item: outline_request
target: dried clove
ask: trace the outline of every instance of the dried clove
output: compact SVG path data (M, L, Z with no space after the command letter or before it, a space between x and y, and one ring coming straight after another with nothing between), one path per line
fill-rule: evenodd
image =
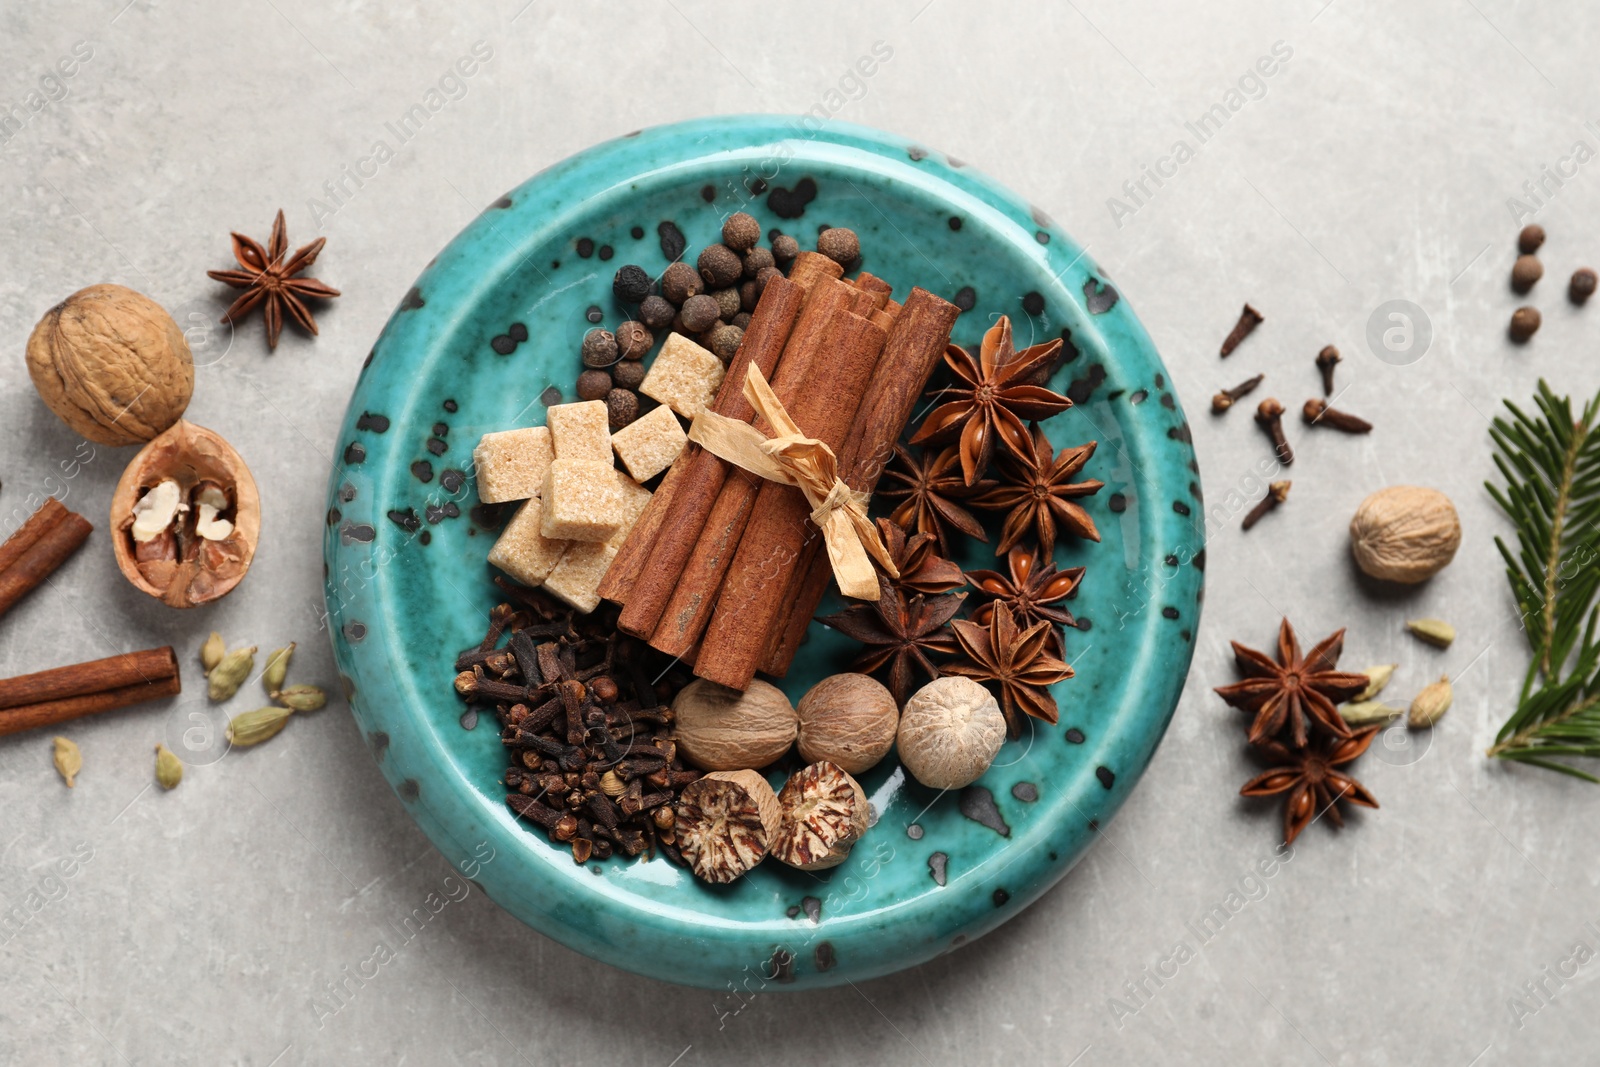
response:
M1373 428L1371 423L1356 416L1332 408L1322 399L1314 398L1306 401L1302 411L1303 421L1308 425L1323 425L1351 434L1368 434Z
M1286 438L1282 425L1283 405L1275 398L1267 398L1258 405L1255 420L1272 441L1276 455L1283 465L1292 465L1294 458L1293 452Z
M1238 346L1265 318L1247 302L1243 307L1238 321L1222 343L1219 354L1225 358L1231 354Z
M1320 351L1315 360L1316 365L1320 372L1325 396L1331 396L1334 391L1334 376L1335 368L1342 358L1337 348L1333 344L1328 344Z
M1268 493L1245 517L1242 523L1242 530L1249 530L1267 514L1283 503L1286 499L1292 483L1286 480L1270 483Z
M1237 401L1257 388L1264 379L1264 374L1259 374L1230 389L1225 389L1215 394L1212 400L1212 412L1218 414L1225 412Z

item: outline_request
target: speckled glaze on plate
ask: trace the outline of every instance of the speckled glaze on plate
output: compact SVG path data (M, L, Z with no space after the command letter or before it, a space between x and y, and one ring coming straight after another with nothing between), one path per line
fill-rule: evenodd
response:
M784 116L713 118L645 131L592 148L540 174L489 207L440 253L402 300L365 365L345 419L330 480L325 546L327 610L351 708L385 776L426 834L484 893L532 927L589 956L659 979L723 990L812 988L893 973L980 937L1028 906L1067 872L1129 795L1166 729L1188 669L1201 598L1204 557L1200 486L1188 428L1149 336L1100 270L1047 216L961 162L879 131L833 123L817 133ZM1058 546L1058 564L1087 566L1066 653L1078 676L1056 686L1062 719L1009 744L977 785L944 795L910 781L893 757L862 777L878 821L842 867L809 875L769 861L730 887L707 887L663 859L579 864L510 815L500 780L506 761L491 715L469 732L451 687L454 652L479 641L496 594L486 561L495 519L476 506L470 452L482 432L542 423L546 405L573 398L580 339L596 317L610 328L626 317L609 290L615 268L634 261L656 274L667 264L661 232L682 231L691 253L716 239L723 217L738 209L811 245L822 224L850 226L860 234L866 269L894 284L897 297L919 284L963 306L954 340L973 345L996 315L1011 315L1020 345L1062 335L1070 349L1052 384L1077 405L1046 425L1056 447L1096 439L1100 446L1084 473L1107 484L1088 504L1104 539ZM849 662L851 643L816 623L783 687L792 698ZM972 542L964 567L996 566L990 547Z

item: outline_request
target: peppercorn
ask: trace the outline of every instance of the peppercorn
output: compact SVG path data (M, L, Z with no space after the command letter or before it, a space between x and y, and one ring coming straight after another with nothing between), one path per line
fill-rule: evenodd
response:
M1586 303L1596 290L1597 284L1597 275L1593 269L1585 267L1575 271L1570 279L1568 293L1570 301L1574 304L1580 306Z
M653 295L645 298L641 303L639 309L639 321L652 330L658 330L664 328L670 324L675 313L674 306L661 296Z
M602 329L593 329L586 334L582 343L582 361L585 366L593 368L605 368L617 362L619 355L618 345L614 335L609 331Z
M737 212L727 218L722 227L723 243L735 252L747 252L759 241L761 234L760 224L746 212Z
M1532 254L1544 243L1546 235L1543 227L1535 223L1526 226L1519 232L1518 243L1519 251L1525 254Z
M1518 257L1514 264L1511 276L1511 284L1514 291L1520 294L1529 292L1542 276L1543 268L1537 257L1531 254L1525 254Z
M727 288L718 290L709 294L717 303L719 310L719 317L725 321L729 320L742 309L740 293L737 288Z
M776 263L784 265L792 263L800 251L798 242L792 235L780 234L772 239L771 248Z
M754 280L748 280L741 283L739 288L740 306L742 312L754 311L759 299L759 290Z
M616 328L615 335L621 357L625 360L638 360L643 358L654 344L653 334L640 322L630 320L622 323Z
M741 328L724 323L714 328L711 332L709 348L725 366L731 362L743 340L744 332Z
M720 308L717 300L710 296L702 294L687 298L681 310L681 316L684 326L691 332L697 333L707 330L720 319Z
M705 292L705 284L696 269L683 261L671 263L661 277L661 294L671 303L680 307L689 297Z
M860 249L858 237L851 229L834 227L823 231L818 236L817 251L838 263L847 267L860 258Z
M646 370L642 362L634 361L624 361L617 364L611 371L613 379L618 386L629 389L637 389L645 377Z
M742 330L747 330L751 319L751 315L745 312L741 312L732 319L730 324L737 327Z
M697 262L700 275L709 289L721 289L733 285L739 278L743 270L743 265L739 256L725 245L719 243L707 246L699 255Z
M613 277L613 292L618 300L627 304L638 304L651 294L652 280L642 267L634 264L627 264L620 268Z
M775 258L769 249L757 246L744 253L743 258L743 277L747 279L754 279L762 268L775 266Z
M620 430L633 422L638 417L639 401L637 395L628 389L622 388L614 388L605 394L604 399L607 407L609 428L613 433Z
M604 370L598 369L589 369L581 372L577 380L576 391L580 400L589 401L602 399L611 391L613 384L611 375Z
M1509 336L1514 342L1525 343L1539 329L1542 320L1539 310L1530 306L1523 306L1514 312L1511 319L1509 329Z

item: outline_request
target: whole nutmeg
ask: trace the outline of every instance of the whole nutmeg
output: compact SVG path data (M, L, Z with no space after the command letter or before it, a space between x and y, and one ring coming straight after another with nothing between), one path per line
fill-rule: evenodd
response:
M173 607L186 608L211 602L230 592L243 578L252 561L260 531L260 503L254 479L238 453L215 432L181 420L146 445L126 467L113 493L110 517L114 555L120 570L135 587Z
M812 871L837 866L847 858L852 847L867 831L870 819L869 805L863 790L852 776L833 763L822 761L803 768L790 777L777 796L782 820L780 829L770 843L770 854L783 863L801 870Z
M880 762L894 744L900 712L888 689L870 676L856 673L840 673L825 678L812 687L799 701L797 708L799 718L798 747L801 758L809 764L828 761L850 774L860 774Z
M1361 570L1373 578L1413 585L1432 577L1452 561L1460 545L1461 529L1457 513L1448 497L1436 490L1412 486L1392 486L1369 495L1358 508L1349 526L1353 556Z
M179 421L192 395L194 375L191 351L181 331L167 312L147 297L123 286L104 284L82 289L51 309L40 319L26 345L26 360L33 383L48 407L76 432L96 443L117 446L147 442Z
M674 737L681 755L696 767L711 771L763 768L785 754L797 736L798 714L780 689L757 679L744 693L700 678L683 689L672 702L675 721Z
M959 789L977 780L990 767L1006 737L1006 722L994 697L979 683L963 676L946 676L931 682L913 694L904 707L897 734L898 755L908 771L923 785L938 789Z

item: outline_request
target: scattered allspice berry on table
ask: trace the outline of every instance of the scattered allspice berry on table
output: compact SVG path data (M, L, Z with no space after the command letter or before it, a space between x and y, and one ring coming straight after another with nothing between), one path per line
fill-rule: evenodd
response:
M1508 330L1510 339L1519 344L1527 342L1538 330L1542 322L1542 318L1538 309L1531 306L1524 306L1515 310L1511 318Z
M1524 294L1530 291L1543 276L1543 267L1538 258L1530 253L1517 257L1511 272L1511 284L1514 291L1519 294Z
M1537 224L1532 223L1525 226L1520 232L1518 238L1518 249L1524 254L1531 254L1537 251L1544 243L1546 235L1543 227Z
M1597 285L1597 275L1593 269L1585 267L1575 271L1570 279L1568 291L1569 300L1575 305L1580 306L1584 305L1595 292Z

